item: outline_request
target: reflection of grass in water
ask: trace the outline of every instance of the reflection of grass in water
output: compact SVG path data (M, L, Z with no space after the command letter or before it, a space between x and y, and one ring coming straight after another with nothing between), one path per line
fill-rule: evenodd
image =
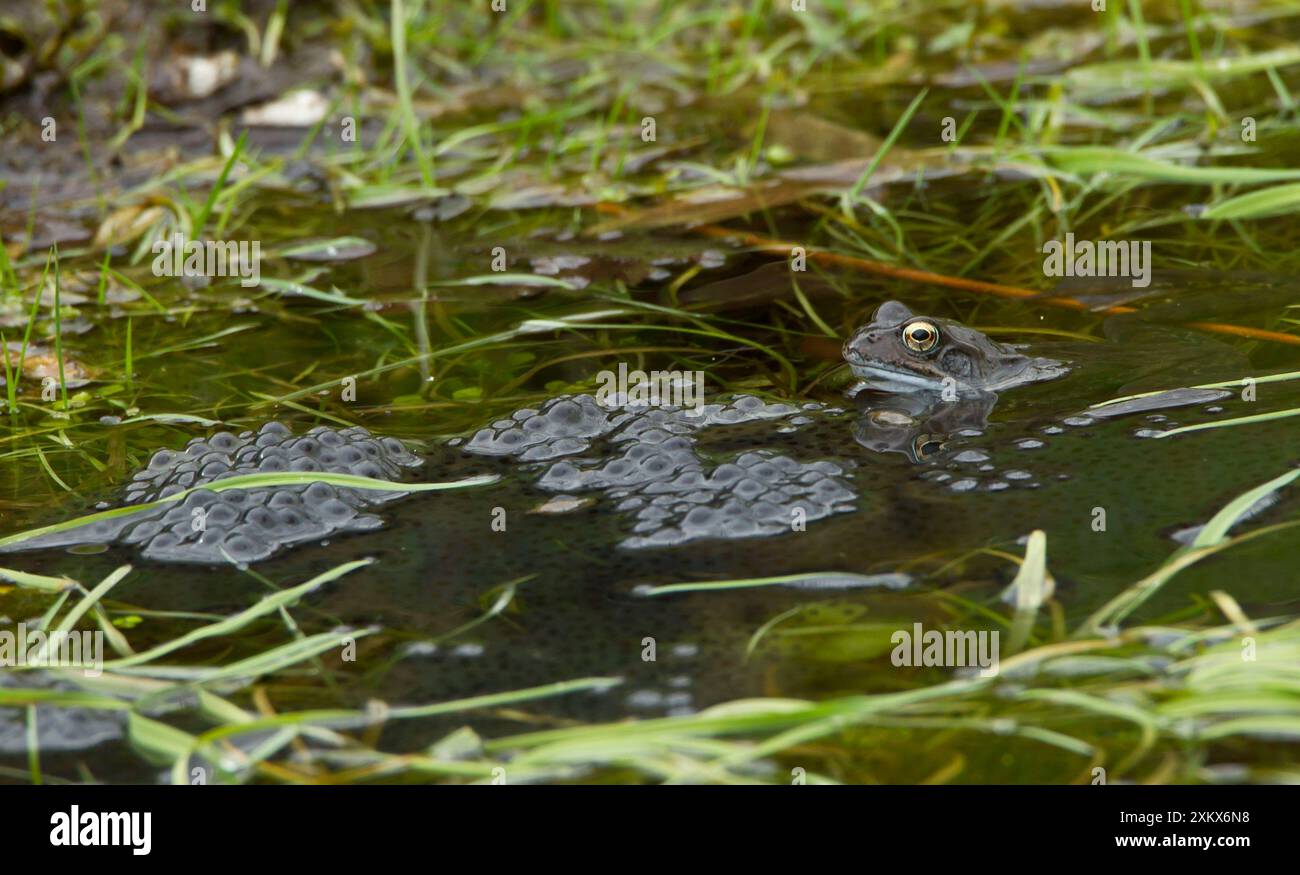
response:
M82 260L97 265L112 241L131 253L99 275L136 285L144 300L123 305L125 323L97 312L93 345L64 336L64 309L51 313L55 339L92 355L98 381L61 401L58 420L19 383L24 351L5 359L9 415L0 443L12 503L22 512L62 503L67 483L88 494L117 483L144 454L219 421L251 424L288 407L305 421L366 422L381 412L407 434L451 433L585 382L566 367L580 361L587 375L631 353L666 368L707 368L712 386L798 398L829 382L834 368L802 350L810 335L845 335L885 293L1013 330L1038 318L1022 304L944 297L910 284L864 287L836 273L824 277L838 297L778 297L763 316L645 301L616 278L575 290L564 280L483 275L482 243L526 241L537 230L571 223L571 210L485 210L496 194L572 187L617 202L660 201L715 183L762 182L763 166L790 158L762 99L807 93L816 112L873 135L898 134L886 152L838 156L874 162L877 172L931 168L920 152L937 147L977 169L973 182L867 190L865 168L848 179L844 204L813 194L778 211L757 204L723 221L856 257L1041 289L1040 244L1065 233L1108 239L1155 237L1161 263L1296 274L1300 260L1286 223L1251 219L1297 208L1293 169L1266 164L1288 142L1296 50L1263 51L1250 29L1218 33L1181 1L1172 12L1116 3L1105 17L1083 11L1072 27L1110 35L1103 49L1062 73L993 80L980 71L966 90L933 86L908 124L895 124L917 94L910 81L922 62L945 72L964 70L970 39L949 38L977 14L936 22L931 3L903 1L886 16L866 15L854 4L815 4L802 16L765 14L764 4L659 3L653 23L628 14L644 4L629 2L549 3L489 21L461 4L398 4L407 16L359 21L345 53L392 57L396 98L370 104L379 135L340 147L318 125L291 157L224 140L220 156L191 158L130 190L106 193L105 211L123 227L144 216L145 226L62 252L55 276ZM224 697L240 678L304 670L321 676L320 658L338 646L338 636L302 636L291 619L291 600L251 608L209 635L237 646L270 617L280 616L293 640L213 670L148 661L119 665L115 686L79 693L0 691L0 702L77 704L129 711L139 746L177 762L182 754L232 764L232 775L278 780L485 779L504 762L512 779L561 778L591 767L668 781L773 779L752 765L771 755L828 779L1017 779L977 760L998 744L951 756L942 747L954 733L982 733L1022 745L1027 756L1056 747L1046 778L1082 777L1103 754L1113 776L1192 780L1206 745L1257 736L1295 738L1295 624L1260 622L1258 663L1234 661L1233 629L1127 630L1107 640L1044 638L1034 625L1006 672L1025 686L992 696L993 682L959 679L900 692L820 701L756 700L673 720L550 729L486 742L459 732L423 756L389 756L342 729L383 719L352 711L270 713L255 694L252 711ZM413 292L433 296L417 313L368 310L369 288L337 288L313 271L271 256L266 284L248 293L261 315L232 315L224 286L193 295L142 276L151 243L185 226L293 241L310 231L339 232L284 185L291 158L312 161L351 231L381 233L391 218L360 207L415 204L460 189L479 207L416 244L418 261L453 264ZM105 42L76 76L78 137L83 144L95 70L109 69L116 50L134 74L121 102L119 146L146 116L142 42ZM38 321L44 252L13 258L0 247L0 279L5 299L33 295L26 323L7 333L29 343ZM200 712L217 728L208 737L187 735L143 707L179 688L200 690ZM1181 552L1094 619L1103 628L1182 567L1259 532ZM485 312L438 299L447 290L542 283L554 299L508 301ZM657 145L626 135L642 116L634 97L650 92L697 97L689 113L664 102ZM597 678L444 707L499 709L607 683ZM50 620L79 589L52 570L7 576L52 598ZM320 334L309 361L278 359L276 343L304 327ZM1097 335L1101 317L1074 312L1037 330ZM632 169L639 149L691 143L666 166ZM367 405L343 405L336 390L345 375L374 387ZM1236 129L1247 110L1257 119L1262 159L1244 150ZM362 120L364 77L350 77L337 103ZM1016 28L988 32L993 55L1020 56ZM927 123L955 113L963 142L942 145ZM482 65L503 77L489 88L445 85ZM646 261L679 239L672 229L638 238ZM272 20L262 52L273 56L279 32L295 32L293 10ZM1136 101L1098 109L1092 98L1136 85ZM232 749L229 740L257 728L272 731L252 752ZM663 285L677 292L704 272L688 264ZM1012 619L980 605L967 605L958 619ZM195 361L209 393L196 392L181 367ZM752 113L756 130L735 137L731 121ZM981 169L1020 171L1020 181L984 179ZM87 615L115 632L96 596ZM312 745L302 764L284 754L302 741ZM584 71L576 80L555 71L576 60ZM1205 203L1210 208L1193 219L1182 208ZM224 355L242 341L248 360ZM411 386L423 366L434 379Z
M0 688L0 704L33 709L35 705L126 712L129 739L144 756L171 764L173 780L187 784L199 763L212 781L355 782L384 780L527 781L586 779L612 774L642 780L737 783L790 781L784 768L799 770L812 782L875 781L1045 780L1095 782L1102 768L1106 779L1155 782L1215 780L1215 769L1203 765L1213 749L1235 750L1241 740L1300 740L1300 713L1294 694L1300 682L1300 623L1282 618L1250 620L1225 592L1213 596L1232 625L1202 629L1112 625L1190 562L1294 523L1229 538L1226 531L1260 498L1260 489L1280 489L1294 477L1286 475L1229 503L1207 526L1205 536L1094 615L1073 639L1046 640L1026 650L1019 649L1050 595L1042 534L1036 532L1015 582L1013 615L992 614L1014 639L994 678L973 673L896 692L843 696L819 702L781 697L723 703L690 716L590 725L564 725L486 740L464 727L419 754L386 754L374 745L378 727L389 721L476 712L534 723L547 719L518 709L532 701L617 687L619 678L587 678L421 706L375 705L366 710L316 709L275 713L263 692L254 695L258 713L231 702L230 693L335 652L378 630L345 630L303 635L290 612L302 597L369 564L370 560L347 563L297 586L274 592L244 611L136 653L98 602L131 570L124 565L90 591L68 581L0 570L17 584L61 593L41 627L66 633L90 612L118 654L93 678L65 668L53 672L79 689ZM291 640L223 665L164 664L160 659L185 648L236 634L278 615ZM148 711L183 692L198 695L195 713L213 727L195 735ZM1011 775L999 769L983 736L1034 760L1032 768ZM1300 780L1300 775L1262 753L1253 776L1261 780ZM916 760L912 752L930 752L940 739L947 750L963 741L962 753ZM515 593L507 586L482 619L500 615ZM74 590L83 596L57 624L58 611ZM31 749L31 779L40 780L38 748ZM812 631L842 636L834 627Z

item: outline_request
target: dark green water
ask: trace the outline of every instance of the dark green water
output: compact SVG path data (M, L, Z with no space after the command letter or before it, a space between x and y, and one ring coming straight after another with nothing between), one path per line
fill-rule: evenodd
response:
M1118 395L1146 365L1148 384L1175 386L1251 372L1248 346L1221 347L1190 331L1163 338L1155 356L1114 343L1033 346L1068 359L1076 370L1061 380L1005 393L978 434L952 437L947 451L926 462L867 449L853 439L861 412L831 391L813 395L844 407L788 435L766 427L716 428L701 435L701 453L716 463L754 447L775 450L805 462L828 458L849 467L858 508L777 537L697 541L672 549L622 549L630 520L605 500L561 516L527 513L551 496L535 485L536 472L513 462L468 456L442 442L595 370L585 359L543 370L515 391L531 392L482 404L452 403L435 379L425 408L415 406L423 378L415 366L361 385L357 407L325 402L375 431L423 442L429 455L419 477L431 480L488 472L503 475L498 485L478 490L412 496L382 509L386 529L294 550L254 569L280 586L293 584L349 560L371 556L379 561L312 596L295 614L305 633L346 625L382 627L360 663L331 671L331 685L302 675L270 685L281 708L426 702L594 675L622 676L627 682L610 692L550 700L534 710L560 719L603 720L690 712L719 702L757 695L804 697L899 688L930 674L899 675L874 636L848 634L862 622L884 630L921 621L939 626L987 628L987 620L940 596L947 590L994 609L1015 567L981 548L1021 554L1017 541L1036 528L1047 532L1049 568L1069 627L1155 567L1179 546L1171 533L1205 521L1232 497L1289 469L1300 454L1294 419L1153 439L1138 432L1300 406L1300 389L1289 383L1260 386L1255 402L1233 396L1211 404L1091 421L1074 418L1090 403ZM315 361L309 383L369 363L387 335L352 313L312 313L271 304L258 314L198 318L183 330L198 337L224 323L257 325L208 349L168 356L148 369L142 395L185 397L187 406L243 426L271 416L304 426L314 422L306 413L269 406L249 410L247 391L264 391L267 374L288 375ZM229 613L266 592L262 583L237 569L155 565L116 549L94 557L54 553L10 557L11 566L95 581L126 560L137 570L112 594L114 608ZM1252 616L1294 611L1297 595L1286 582L1298 555L1293 537L1271 536L1185 571L1144 608L1138 619L1179 615L1212 590L1228 588ZM827 571L912 574L905 590L808 590L778 587L646 598L638 586ZM508 378L484 363L563 356L591 349L586 339L562 337L486 353L447 378L492 387ZM481 615L502 583L521 581L507 613L433 649L408 653L407 645L440 637ZM418 750L460 723L450 720L404 723L385 730L386 749ZM127 432L125 469L133 457L201 430L148 426ZM100 748L93 757L100 778L147 779L138 760ZM746 657L746 641L762 625L799 605L812 605ZM731 350L709 340L688 360L722 359L729 378L744 369ZM138 643L164 639L185 626L151 618L130 633ZM1264 524L1294 515L1295 499L1285 495L1252 522ZM85 498L112 497L107 474L80 482ZM157 322L137 329L145 350L176 328ZM912 304L919 311L958 317L962 312L935 298ZM57 772L87 755L49 753L44 767ZM244 636L226 657L252 654L263 643L257 634ZM511 722L488 718L474 723L483 734L511 729ZM495 312L476 324L482 332L509 321ZM492 528L493 508L507 509L507 531ZM657 661L641 659L646 637L657 642ZM1263 356L1274 369L1289 363L1270 349ZM38 509L30 521L57 519L59 514ZM12 597L7 612L21 617L23 603ZM1094 525L1098 507L1106 512L1104 532ZM470 320L478 303L454 308Z

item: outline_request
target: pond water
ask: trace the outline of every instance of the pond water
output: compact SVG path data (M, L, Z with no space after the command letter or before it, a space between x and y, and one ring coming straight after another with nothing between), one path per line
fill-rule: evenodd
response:
M1159 437L1160 432L1259 412L1235 387L1183 406L1104 417L1088 406L1130 392L1234 379L1256 372L1247 348L1190 330L1116 322L1115 339L1087 343L1026 333L1030 351L1070 364L1068 376L983 398L919 408L906 397L825 389L752 397L739 417L705 416L683 432L686 447L664 456L668 471L597 474L614 459L664 443L665 433L606 429L576 449L539 462L481 452L493 440L469 440L480 427L582 387L600 343L584 330L511 340L449 366L416 360L359 383L354 407L314 393L282 406L257 395L356 372L403 356L384 327L357 308L330 310L264 299L240 310L135 321L138 352L245 327L215 343L159 356L141 375L135 405L158 411L175 402L241 429L271 418L305 429L316 407L412 443L425 459L415 479L434 481L487 473L501 476L491 487L410 496L379 508L385 528L304 545L245 570L144 561L122 546L89 555L56 551L7 556L10 566L97 581L125 560L137 567L113 595L116 606L154 613L135 633L162 640L187 626L164 612L222 614L265 593L266 580L289 586L353 559L377 561L316 593L295 618L305 634L346 626L380 628L363 669L275 682L281 707L323 707L444 700L591 676L622 677L618 688L550 700L534 707L549 719L593 721L685 714L729 700L757 696L814 698L867 690L903 689L942 677L943 669L898 670L888 659L891 632L921 622L940 628L989 629L988 606L996 607L1029 531L1044 530L1062 623L1069 629L1164 560L1231 498L1286 471L1298 454L1293 419ZM687 538L671 502L627 504L627 497L688 468L705 478L694 502L720 510L737 496L710 479L723 467L776 461L780 483L835 481L838 491L795 532L786 522L743 538L706 525ZM1140 618L1175 616L1231 573L1233 596L1256 613L1282 612L1296 597L1283 582L1296 559L1293 540L1273 537L1188 569L1143 608ZM439 253L466 249L467 239L442 239L407 220L377 223L380 255L342 267L331 280L341 288L375 298L413 263L448 265ZM709 402L728 402L773 372L761 355L724 338L677 336L692 348L673 361L704 365ZM572 312L585 296L574 292L490 305L477 296L423 303L464 334L489 335L525 318ZM46 724L47 769L76 759L68 736L97 741L97 775L106 779L146 780L154 772L126 751L114 719L101 737L79 724ZM122 472L201 427L108 425L95 433ZM387 750L419 750L461 724L460 717L395 723L383 733ZM810 574L785 585L647 595L662 585ZM664 356L618 353L654 335L612 316L611 357L649 366ZM81 469L76 491L85 499L117 502L119 474ZM1258 386L1272 410L1300 406L1300 387L1283 383ZM954 317L970 313L942 296L911 294L916 311ZM60 509L30 508L21 523L59 520L79 509L67 498ZM484 614L506 584L514 593L504 613L445 638ZM494 388L510 381L513 389L482 403L458 403L466 387ZM1262 507L1253 522L1266 524L1295 512L1293 497ZM710 274L744 276L743 257L729 253ZM1032 328L1068 326L1075 316L1034 314ZM511 721L490 717L474 722L480 734L504 730ZM976 324L1013 313L1001 305L978 310ZM259 634L250 634L229 655L257 652ZM1271 349L1261 355L1273 369L1296 363ZM664 411L623 411L633 424ZM647 536L678 525L663 547ZM386 320L411 305L398 302L378 312ZM96 347L72 339L94 366ZM415 236L416 251L402 251L401 236ZM614 244L644 253L654 243ZM8 744L10 763L21 765L22 753ZM556 496L578 498L554 511Z

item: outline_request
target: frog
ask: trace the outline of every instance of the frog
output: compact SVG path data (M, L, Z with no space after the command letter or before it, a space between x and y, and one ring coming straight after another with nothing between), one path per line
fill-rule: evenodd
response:
M1056 379L1071 371L1068 364L1051 359L1026 355L1014 346L995 342L979 331L950 320L916 314L900 301L886 301L877 308L871 322L855 331L843 346L842 355L855 375L866 382L855 387L901 394L916 392L943 394L954 397L996 393L1028 384Z
M876 453L901 453L915 464L941 460L951 435L981 433L1004 391L1063 377L1076 369L1071 362L1024 354L1019 346L997 343L979 331L952 320L916 314L899 301L886 301L877 308L871 322L855 331L842 347L843 358L859 381L845 393L857 403L861 415L852 428L856 443ZM1124 392L1142 393L1116 402L1090 403L1066 421L1121 417L1219 401L1231 394L1220 387L1177 387L1177 377L1196 373L1195 367L1208 366L1207 376L1239 371L1241 367L1225 363L1236 353L1220 344L1188 341L1187 337L1167 328L1135 325L1132 320L1112 319L1106 323L1108 343L1078 353L1092 358L1092 376L1108 371L1125 382ZM1159 385L1161 391L1145 391Z

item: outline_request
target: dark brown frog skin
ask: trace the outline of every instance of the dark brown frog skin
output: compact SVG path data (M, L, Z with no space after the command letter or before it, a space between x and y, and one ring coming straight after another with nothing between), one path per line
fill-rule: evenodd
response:
M855 374L867 382L870 388L895 393L927 392L966 395L993 392L1061 376L1070 370L1064 364L1049 359L1026 356L1010 346L993 341L980 332L950 320L916 315L901 303L890 300L879 307L869 324L859 329L843 346L843 355Z

